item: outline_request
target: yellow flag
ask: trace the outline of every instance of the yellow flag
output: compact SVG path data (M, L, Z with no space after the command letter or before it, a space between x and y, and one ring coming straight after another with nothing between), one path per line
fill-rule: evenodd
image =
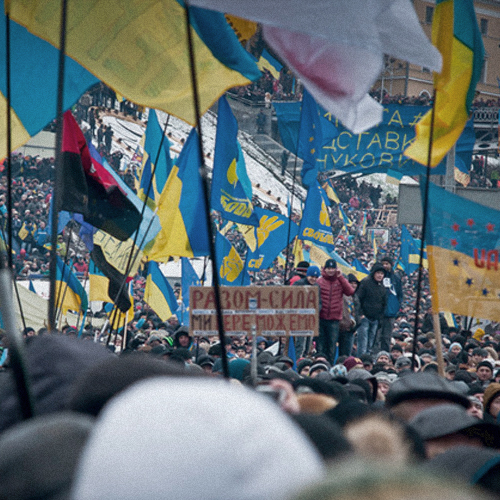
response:
M195 119L190 82L190 69L186 27L185 10L177 0L143 0L139 1L103 0L84 1L80 0L68 0L68 8L66 53L89 71L130 101L172 114L194 125ZM218 61L198 36L192 28L201 115L229 88L246 85L251 82L239 73L228 68ZM55 46L59 46L60 17L61 9L59 0L25 0L21 2L12 2L10 15L14 20L27 27L29 31Z

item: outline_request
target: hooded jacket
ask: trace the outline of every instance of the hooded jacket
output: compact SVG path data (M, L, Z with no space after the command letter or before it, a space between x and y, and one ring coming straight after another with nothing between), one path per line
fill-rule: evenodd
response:
M343 305L343 295L350 296L354 294L354 290L344 276L335 277L327 276L324 269L322 271L322 276L317 280L317 284L320 288L321 305L320 312L320 319L329 320L336 320L340 321L342 319Z
M386 272L383 266L379 263L375 263L370 271L370 275L362 280L356 292L360 301L361 313L370 320L377 320L383 317L387 302L387 293L382 281L378 282L374 279L374 274L378 271L383 271L385 276Z

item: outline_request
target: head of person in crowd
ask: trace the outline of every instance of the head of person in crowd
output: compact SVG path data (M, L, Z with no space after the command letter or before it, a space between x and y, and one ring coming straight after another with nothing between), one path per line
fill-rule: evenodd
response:
M402 357L398 357L394 364L395 370L399 373L406 372L410 372L412 363L411 359L405 356L400 356Z
M350 273L349 273L347 277L347 279L351 286L356 290L360 283L358 279L354 274Z
M403 349L400 344L395 343L391 348L391 352L390 352L393 363L394 362L400 357L403 356L404 351L403 350Z
M360 358L352 356L349 356L349 357L345 359L344 363L343 363L346 368L348 372L353 369L358 368L363 368L363 362Z
M181 326L175 331L174 336L174 344L176 348L188 348L192 345L192 340L189 334L189 328L185 326Z
M476 373L478 378L480 382L484 384L489 382L493 377L493 366L491 362L485 360L478 363L476 367Z
M484 412L483 409L484 409L482 401L478 398L474 396L468 396L469 399L471 404L470 408L467 411L470 415L477 418L482 420L484 416Z
M460 405L467 409L471 406L467 395L463 394L460 390L453 386L451 382L431 372L422 372L420 373L411 373L394 381L386 397L385 405L397 416L407 421L412 418L425 408L446 403L455 403Z
M484 409L484 413L492 417L495 421L499 421L498 417L500 413L500 383L492 382L487 387L484 392L483 401Z
M373 358L370 354L366 353L361 355L360 354L359 358L363 363L363 368L368 371L372 371L374 363Z
M386 396L391 387L392 381L391 377L385 372L378 372L375 376L377 380L378 384L378 388L383 395Z
M321 272L318 266L311 266L307 269L306 276L307 280L311 285L316 283L317 279L321 276Z
M392 363L390 358L390 354L386 351L381 351L376 355L375 360L376 363L380 363L385 365L390 364Z
M470 415L463 406L452 403L432 406L422 410L409 421L410 426L414 428L425 441L427 458L432 458L452 447L462 445L480 447L484 446L498 449L500 445L500 427L495 424L485 422Z
M60 412L54 414L35 417L16 424L0 435L0 476L2 480L2 498L8 498L12 500L33 499L57 500L69 497L73 479L81 452L93 428L94 418L69 412ZM22 463L22 475L18 469Z
M470 485L475 485L483 491L494 494L497 499L500 494L500 451L489 448L459 445L451 448L438 455L424 464L422 468L432 474L442 477L449 477L449 479L459 483L464 482Z
M272 498L285 500L296 490L322 477L324 469L320 456L307 437L282 411L271 399L245 388L209 379L180 379L172 383L168 378L160 377L135 384L109 402L96 424L84 449L75 478L72 500L97 499L177 498L192 500L201 498L255 500ZM159 475L154 481L148 474L137 474L138 463L143 470L156 470L160 463L168 464L169 475ZM101 465L115 463L114 475ZM159 427L143 422L169 422ZM120 433L116 432L117 421L122 423ZM196 474L185 474L190 470L197 470ZM241 439L242 428L246 439Z
M305 277L307 273L308 268L310 267L310 263L306 261L302 261L298 263L295 269L295 273L301 277Z
M327 259L323 267L323 276L330 277L335 277L342 273L337 269L337 262L333 259Z
M73 338L59 335L44 335L32 337L26 345L25 352L25 359L26 369L30 376L30 388L34 406L38 415L42 415L59 412L65 409L69 399L73 385L80 375L91 367L114 356L109 350L92 342L83 342ZM16 383L12 372L8 371L3 378L0 387L0 432L22 420L22 415Z
M462 481L439 477L414 465L401 464L400 466L374 461L369 462L365 460L354 459L342 463L331 469L325 479L310 486L292 496L289 500L434 500L438 498L442 500L492 500L492 497Z
M393 259L392 259L388 256L383 256L380 261L385 270L387 274L390 274L391 273L393 269L394 263Z
M316 361L318 362L313 363L310 367L308 375L310 378L314 378L318 376L321 372L329 372L330 368L329 364L326 362L322 362Z
M302 376L305 377L309 375L309 372L311 367L313 363L311 359L306 358L301 360L297 363L297 373Z

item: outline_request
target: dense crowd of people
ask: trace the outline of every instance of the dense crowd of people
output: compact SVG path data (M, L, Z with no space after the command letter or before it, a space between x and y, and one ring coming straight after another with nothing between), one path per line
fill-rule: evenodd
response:
M379 213L398 203L379 186L345 176L330 182L339 202L333 201L330 216L337 257L317 265L306 258L310 249L308 242L290 243L269 269L250 272L253 285L317 286L319 299L319 335L295 337L228 335L221 340L218 335L194 336L175 314L163 321L144 300L145 275L143 270L132 281L135 315L126 326L112 331L87 322L79 327L64 325L58 332L25 327L26 367L30 381L34 418L24 421L9 353L9 338L0 332L0 476L4 498L225 498L339 499L460 498L479 499L500 493L500 325L492 322L479 327L460 317L440 318L441 342L435 332L427 272L407 274L397 267L402 228L387 220L377 222ZM15 155L11 158L14 183L12 214L16 277L33 278L48 275L49 213L54 159ZM104 125L99 113L117 97L98 85L73 110L88 139L123 177L127 175L112 147L113 131ZM76 237L79 225L73 220L59 237L57 251L83 280L88 275L89 251ZM250 92L257 98L296 98L291 80L281 77L278 86L268 73ZM487 168L483 157L476 157L470 185L497 188L496 170ZM224 232L244 262L247 244L235 225ZM6 241L6 178L0 177L0 208L3 236ZM154 470L161 466L169 480L156 480L136 470ZM272 211L283 211L280 203L266 202L254 195L254 204ZM122 101L122 113L140 117L142 109ZM390 100L404 104L427 104L424 98L406 99L398 95ZM352 273L341 273L341 260L354 267ZM365 267L365 278L354 272L355 263ZM181 284L174 283L174 293L181 302ZM419 227L408 227L415 238L420 238ZM301 214L292 210L291 219L299 224ZM215 215L213 224L222 228L224 221ZM348 220L339 217L339 204ZM437 355L442 349L444 367ZM24 464L21 481L18 464Z

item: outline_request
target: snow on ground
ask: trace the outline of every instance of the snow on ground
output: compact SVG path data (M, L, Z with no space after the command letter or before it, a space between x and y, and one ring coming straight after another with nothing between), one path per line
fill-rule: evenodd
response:
M280 207L282 213L286 213L286 207L287 199L292 197L290 188L293 181L291 177L287 172L284 179L278 174L280 167L278 163L265 154L253 141L250 135L240 132L238 139L244 153L248 176L253 186L253 191L263 203L276 204ZM124 156L122 162L122 168L126 168L146 129L147 116L141 121L132 122L115 115L103 115L103 122L107 125L111 125L114 133L111 152L121 151ZM191 126L177 118L157 111L160 124L164 125L168 118L167 133L171 133L171 155L174 157L178 156L182 148L181 139L186 140L191 130ZM206 165L209 169L210 177L213 163L216 133L216 115L209 110L202 118L201 127ZM295 188L299 198L294 197L292 206L296 210L300 210L300 199L304 200L306 192L298 183Z

